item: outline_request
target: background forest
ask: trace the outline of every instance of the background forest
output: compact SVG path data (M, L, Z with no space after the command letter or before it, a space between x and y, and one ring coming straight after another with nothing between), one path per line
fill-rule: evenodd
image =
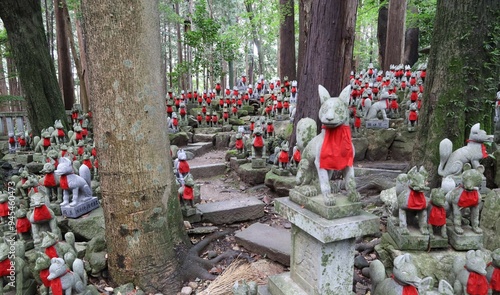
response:
M304 1L283 0L279 1L244 0L160 0L159 4L163 62L166 89L178 93L182 90L201 90L214 87L215 83L221 82L222 86L231 88L242 74L247 75L249 84L255 81L262 75L266 80L287 77L291 80L297 80L296 55L300 61L299 46L299 7ZM88 105L85 77L86 63L82 16L79 0L41 0L43 22L50 55L55 66L66 109L71 109L73 101L80 102L85 110ZM352 70L356 71L365 68L372 62L376 69L382 66L381 60L385 50L381 44L385 43L385 29L387 25L388 1L370 0L360 0L357 7L355 40L352 58ZM402 15L399 24L406 34L405 61L412 66L420 55L420 61L425 61L430 43L437 0L410 0L404 10L394 12ZM0 35L0 52L2 59L0 66L0 94L17 96L22 94L15 65L12 58L5 28L2 28ZM281 74L279 69L282 64L292 64L294 70ZM289 26L282 34L292 35L280 41L280 25ZM288 53L281 58L280 51Z

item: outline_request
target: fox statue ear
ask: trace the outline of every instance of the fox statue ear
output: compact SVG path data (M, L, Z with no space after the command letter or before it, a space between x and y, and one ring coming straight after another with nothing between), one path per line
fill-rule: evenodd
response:
M321 104L322 104L327 100L331 98L331 97L327 89L321 85L318 85L318 91L320 99Z
M349 85L347 85L341 92L338 97L341 101L342 101L347 105L349 102L350 98L351 86Z

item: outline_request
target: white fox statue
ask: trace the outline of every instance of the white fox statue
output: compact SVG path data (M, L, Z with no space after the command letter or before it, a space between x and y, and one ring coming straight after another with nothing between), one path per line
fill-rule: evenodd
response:
M74 174L72 163L70 159L66 157L61 157L57 169L55 170L55 174L60 176L60 186L63 191L63 201L60 206L67 206L65 205L75 206L81 201L86 198L92 197L91 182L91 176L89 168L85 165L81 165L79 169L79 175ZM70 190L72 193L72 199L71 203L69 202L70 198Z

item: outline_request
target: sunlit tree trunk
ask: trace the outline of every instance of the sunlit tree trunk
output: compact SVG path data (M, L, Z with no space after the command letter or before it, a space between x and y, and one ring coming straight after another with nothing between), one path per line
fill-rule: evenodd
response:
M109 270L113 281L118 285L132 282L147 293L177 294L181 284L178 268L181 257L176 257L176 247L184 244L186 239L177 196L167 133L164 93L162 86L162 79L158 7L156 2L147 0L129 1L101 0L83 0L82 5L86 35L91 101L94 117L95 140L99 159L102 196L105 220Z
M286 75L290 81L295 80L297 75L296 68L295 45L295 35L294 12L294 0L280 0L280 13L284 20L280 26L279 63L279 76L282 80Z
M2 59L0 59L1 63L0 61L0 94L3 95L9 95L7 85L5 72ZM0 47L0 57L4 56L3 55L3 49L1 45Z
M388 13L387 30L387 36L386 34L387 41L385 44L385 56L383 66L383 70L389 70L391 63L396 65L401 63L404 45L405 26L406 12L406 0L390 0L389 3Z

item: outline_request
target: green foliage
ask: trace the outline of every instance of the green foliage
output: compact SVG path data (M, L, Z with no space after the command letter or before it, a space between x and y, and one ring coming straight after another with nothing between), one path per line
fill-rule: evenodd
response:
M364 0L359 2L358 7L356 25L356 36L354 46L354 58L358 61L361 68L366 68L371 61L375 67L379 67L377 59L378 55L377 26L378 13L383 4L376 0Z
M436 14L437 0L412 0L408 2L408 7L413 7L416 9L408 9L407 13L406 20L407 27L419 27L419 47L424 48L430 46L431 39L434 26L434 19Z

